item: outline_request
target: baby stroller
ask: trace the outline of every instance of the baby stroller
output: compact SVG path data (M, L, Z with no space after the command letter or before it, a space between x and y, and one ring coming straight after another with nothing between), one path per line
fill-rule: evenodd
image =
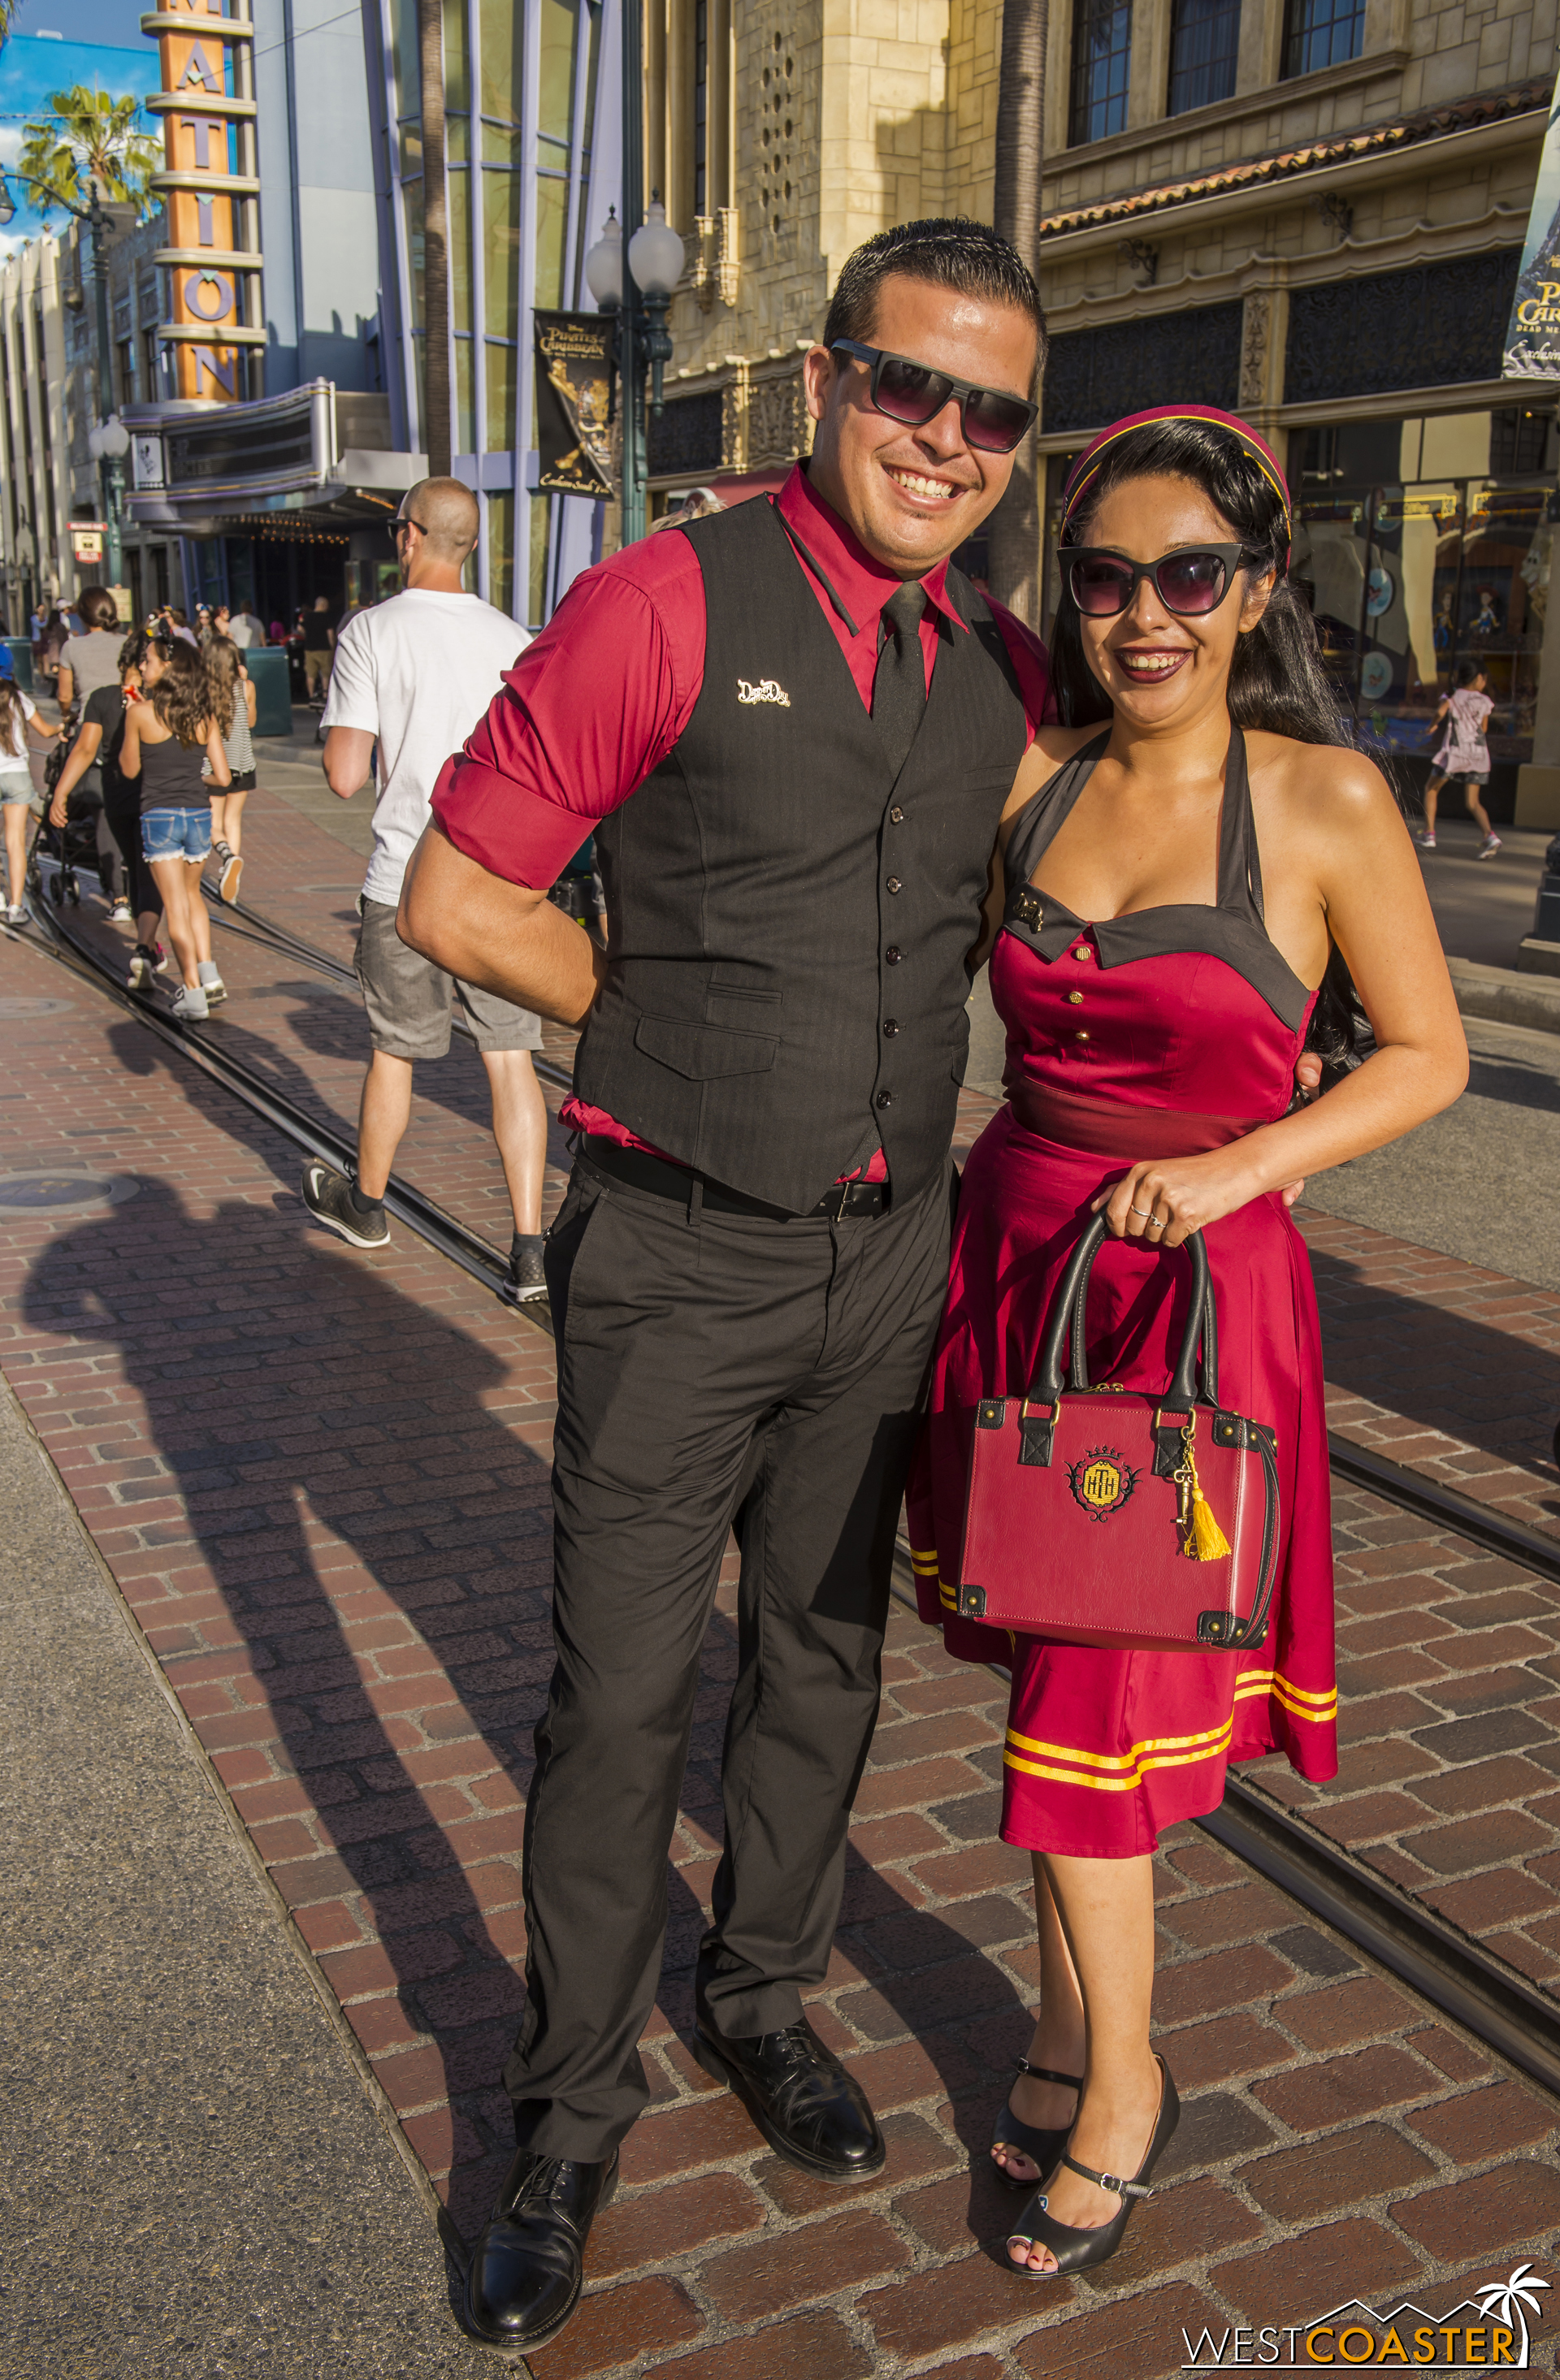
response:
M53 873L46 888L56 905L79 905L79 868L88 867L101 881L104 868L99 851L98 824L103 807L102 792L79 783L68 795L66 827L57 830L49 821L48 811L69 750L63 739L49 755L44 767L44 808L36 828L30 856L28 881L41 895L45 889L44 866L53 862Z

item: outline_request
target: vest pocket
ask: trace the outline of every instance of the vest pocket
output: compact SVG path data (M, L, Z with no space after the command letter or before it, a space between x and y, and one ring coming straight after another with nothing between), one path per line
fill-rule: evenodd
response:
M634 1033L636 1046L647 1056L689 1080L710 1080L773 1070L780 1038L740 1032L725 1027L653 1015L642 1015Z

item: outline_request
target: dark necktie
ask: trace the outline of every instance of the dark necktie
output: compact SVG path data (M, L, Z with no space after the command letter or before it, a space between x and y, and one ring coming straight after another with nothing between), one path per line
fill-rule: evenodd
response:
M880 733L894 776L897 777L908 754L925 710L926 689L924 661L919 630L925 608L925 592L920 582L910 581L902 586L883 606L880 620L880 649L872 686L871 717Z

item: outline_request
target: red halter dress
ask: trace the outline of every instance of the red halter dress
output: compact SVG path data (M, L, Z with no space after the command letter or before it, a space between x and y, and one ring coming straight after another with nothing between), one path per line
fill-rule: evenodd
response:
M1216 904L1160 906L1090 925L1030 880L1106 747L1104 735L1066 762L1019 817L1005 858L1009 896L991 962L993 999L1007 1030L1005 1105L976 1143L963 1173L948 1298L933 1359L932 1410L1022 1391L1033 1371L1050 1297L1095 1196L1136 1161L1213 1149L1285 1114L1314 1000L1267 938L1243 738L1236 730L1225 769ZM1080 1857L1124 1857L1153 1852L1160 1829L1218 1805L1227 1764L1282 1750L1301 1776L1322 1781L1336 1773L1330 1493L1318 1315L1306 1246L1275 1193L1208 1226L1205 1238L1215 1296L1223 1401L1277 1429L1282 1536L1272 1619L1262 1648L1226 1653L1095 1649L1001 1632L954 1613L963 1480L941 1471L931 1433L923 1437L907 1499L920 1611L957 1658L1012 1667L1001 1835L1019 1847ZM1191 1280L1184 1257L1142 1241L1107 1239L1094 1268L1088 1314L1090 1378L1152 1390L1164 1387L1183 1330Z

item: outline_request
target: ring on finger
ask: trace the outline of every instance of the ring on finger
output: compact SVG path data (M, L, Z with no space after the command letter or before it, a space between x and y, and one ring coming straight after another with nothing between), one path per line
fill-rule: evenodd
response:
M1152 1209L1145 1209L1134 1205L1129 1208L1130 1212L1150 1220L1153 1220Z
M1149 1220L1149 1228L1156 1230L1164 1230L1169 1219L1162 1219L1154 1215L1151 1215Z

